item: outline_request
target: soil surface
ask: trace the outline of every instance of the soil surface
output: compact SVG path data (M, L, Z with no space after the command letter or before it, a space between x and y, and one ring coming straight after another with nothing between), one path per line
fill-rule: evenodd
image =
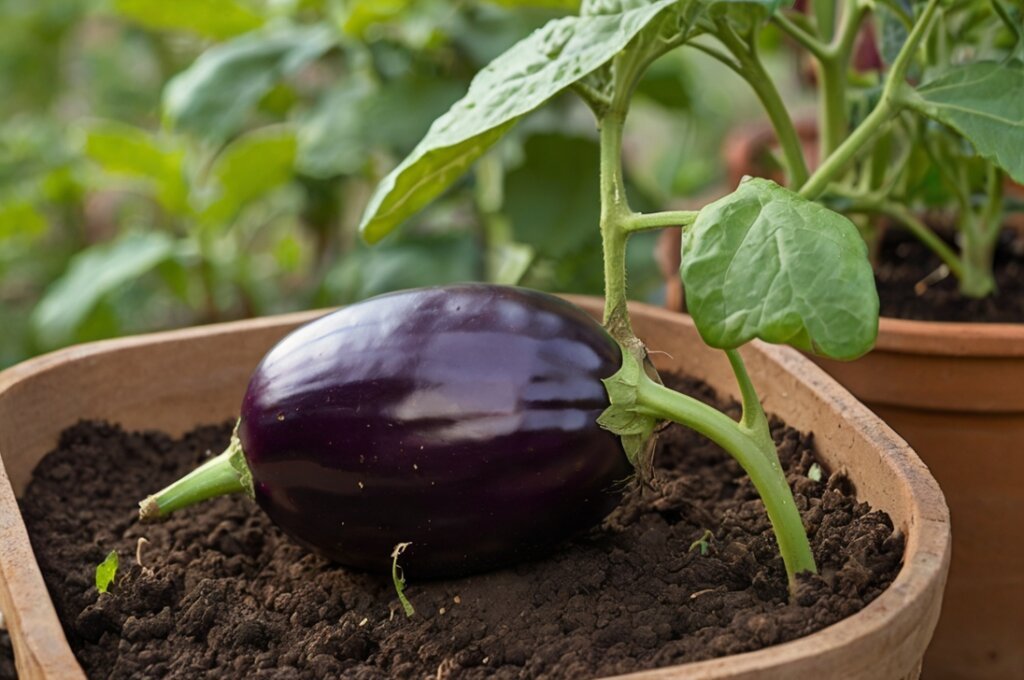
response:
M881 302L882 316L916 320L935 321L996 323L1024 323L1024 235L1013 231L1007 231L1002 234L995 257L996 294L982 299L966 298L959 293L956 278L950 275L935 283L925 282L939 267L942 261L923 245L909 236L896 234L887 236L882 246L876 272L876 280Z
M17 678L14 664L13 651L9 635L6 631L0 630L0 680L16 680Z
M73 649L91 678L215 677L288 678L580 678L609 675L749 651L803 636L859 611L893 581L900 567L905 543L886 515L855 501L847 479L825 471L817 482L812 439L775 421L772 430L810 535L821 575L801 577L796 599L788 603L785 574L761 502L736 463L719 449L680 427L662 433L652 488L634 489L602 526L572 540L545 559L467 578L428 582L409 574L407 593L417 613L406 619L388 577L356 573L334 566L292 543L245 497L225 497L179 513L163 524L143 526L136 522L136 500L184 473L227 445L230 425L200 427L178 441L160 433L128 433L113 425L85 421L65 431L58 448L41 462L21 503L34 548ZM94 569L111 549L119 550L121 567L109 592L99 596L94 585ZM684 390L709 402L716 398L704 385L687 383ZM147 539L138 565L135 549L142 536ZM710 530L704 549L696 542Z

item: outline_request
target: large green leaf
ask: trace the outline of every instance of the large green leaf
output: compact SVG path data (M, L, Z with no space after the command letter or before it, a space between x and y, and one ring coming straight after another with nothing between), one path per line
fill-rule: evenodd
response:
M380 183L363 215L361 229L368 242L377 241L444 191L521 117L570 85L606 63L659 14L678 0L657 0L620 14L562 18L554 20L515 45L480 72L471 83L468 94L432 125L426 136L407 158Z
M186 30L205 37L222 39L250 31L264 23L262 18L245 5L235 0L115 0L113 6L117 13L147 28L159 30Z
M166 115L180 128L190 130L206 138L222 139L231 135L241 126L247 114L278 81L292 74L333 47L337 41L337 34L326 25L280 27L269 31L249 34L207 50L186 70L173 78L164 89L163 105Z
M208 204L204 217L215 223L224 223L231 219L245 204L286 183L292 178L296 154L296 141L294 131L285 127L276 126L258 130L239 138L228 145L215 161L210 170L210 176L215 184L216 197Z
M187 188L184 172L184 151L171 143L160 139L149 131L112 121L99 121L88 125L85 130L85 155L110 173L126 176L150 185L155 189L158 200L172 214L184 214L187 210Z
M951 127L968 139L981 155L1003 168L1018 182L1024 182L1024 64L1018 61L1002 62L979 62L951 67L936 78L921 86L907 98L907 104L921 113Z
M681 274L686 288L687 306L704 340L711 346L726 349L739 347L754 338L795 347L839 359L851 359L870 350L877 333L879 303L865 245L852 221L765 179L748 179L735 192L705 207L683 239Z
M47 348L53 348L72 341L76 330L86 319L102 298L124 284L151 270L173 253L176 243L169 235L159 232L141 232L126 235L112 242L92 246L75 255L66 273L51 285L32 313L32 327L41 345Z

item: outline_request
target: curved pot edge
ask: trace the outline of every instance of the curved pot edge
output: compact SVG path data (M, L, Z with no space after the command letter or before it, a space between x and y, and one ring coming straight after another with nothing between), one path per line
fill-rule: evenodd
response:
M917 321L887 317L881 317L876 349L900 353L971 357L983 358L1024 357L1024 324Z
M880 633L897 617L909 601L930 602L936 615L949 562L949 519L943 496L922 462L889 427L867 428L867 423L881 424L879 420L820 369L793 350L755 343L755 350L794 375L811 390L825 389L828 402L859 428L864 429L897 466L898 473L914 491L915 516L920 517L917 540L908 544L907 560L915 569L903 568L893 584L862 611L805 638L744 654L628 675L649 680L686 675L693 678L770 677L771 670L811 653L819 656L825 648L837 654L864 636L864 630ZM18 668L28 678L85 678L68 645L36 562L0 455L0 602L10 629L21 622L12 603L12 590L17 589L21 610L29 599L36 627L20 635L15 643ZM34 358L0 373L0 395L25 380L66 363L124 349L247 330L287 328L325 313L321 310L87 343ZM684 315L639 303L632 306L636 312L672 324L686 323ZM566 296L592 311L601 305L593 298Z

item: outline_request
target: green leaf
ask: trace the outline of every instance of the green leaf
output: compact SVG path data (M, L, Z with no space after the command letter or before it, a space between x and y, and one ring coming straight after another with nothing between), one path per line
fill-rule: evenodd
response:
M48 222L45 216L35 207L30 203L23 201L9 201L0 203L0 242L15 239L21 239L30 240L45 233L48 227Z
M399 600L407 617L413 616L415 611L413 606L405 594L406 582L402 569L398 564L398 557L413 543L409 542L397 543L392 552L392 578L394 587Z
M631 464L645 474L649 470L652 436L658 420L637 410L637 397L638 389L644 370L638 360L623 347L622 352L622 364L618 372L602 380L608 394L610 406L604 410L597 420L598 425L620 436L624 450Z
M296 154L296 139L293 131L280 125L258 130L239 138L228 145L215 161L210 170L210 176L215 185L216 197L204 212L204 218L213 223L224 223L230 220L249 202L290 181L292 177Z
M95 574L95 585L99 593L106 593L109 587L114 581L119 565L118 552L115 550L109 553L103 561L96 567Z
M396 20L400 18L403 12L407 12L414 0L351 0L348 4L348 12L342 23L342 28L345 33L362 40L366 39L367 30L375 24Z
M879 303L865 245L852 221L765 179L748 179L733 193L705 207L683 239L681 273L686 290L688 308L701 335L710 347L734 349L755 338L841 359L852 359L870 350L877 333Z
M606 63L626 46L646 25L677 0L658 0L621 14L581 17L564 17L551 22L515 45L480 72L471 83L468 94L432 125L426 136L407 158L381 182L367 206L360 228L368 242L376 242L444 191L521 117L570 85Z
M117 13L149 29L162 30L186 30L201 36L216 39L222 39L253 30L263 24L263 19L246 6L234 0L114 0L114 9Z
M369 122L365 114L368 100L377 91L372 82L362 78L353 78L328 91L301 122L298 135L299 145L298 166L304 174L318 178L328 178L343 174L351 174L360 170L366 162L370 146L366 134Z
M52 348L71 342L78 327L87 320L89 314L102 298L124 284L151 270L173 253L176 242L169 236L159 232L130 233L112 242L92 246L75 255L63 276L49 286L45 294L32 313L32 327L43 347Z
M337 44L337 35L328 25L318 24L309 26L288 26L262 32L249 34L207 50L186 70L173 78L164 89L163 102L165 113L176 126L213 140L224 139L237 131L247 115L265 94L280 80L294 74L305 65L322 55Z
M400 240L390 240L373 248L361 246L342 260L329 274L325 285L329 300L343 304L401 289L468 281L479 279L482 266L480 249L471 234L447 233L445 234L411 235L402 234Z
M1004 62L979 62L951 67L907 97L906 104L922 114L951 127L968 139L980 155L1003 168L1018 182L1024 182L1024 71L1024 64L1018 61Z
M155 191L157 199L166 210L173 214L180 215L188 212L188 190L184 173L184 151L171 143L160 139L148 131L113 121L100 121L86 125L84 154L109 173L130 177L151 186Z

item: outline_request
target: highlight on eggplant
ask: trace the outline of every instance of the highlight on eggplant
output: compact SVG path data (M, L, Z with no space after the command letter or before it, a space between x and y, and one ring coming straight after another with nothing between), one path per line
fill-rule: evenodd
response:
M280 528L298 542L343 565L385 573L392 569L392 550L398 542L411 543L402 566L417 577L455 576L525 559L598 522L619 502L624 484L633 472L619 438L596 423L610 402L602 380L619 371L622 351L604 328L578 307L555 296L520 288L481 284L463 284L390 293L341 309L297 329L272 348L256 368L243 399L234 438L226 451L140 504L140 517L150 521L212 496L247 492Z

